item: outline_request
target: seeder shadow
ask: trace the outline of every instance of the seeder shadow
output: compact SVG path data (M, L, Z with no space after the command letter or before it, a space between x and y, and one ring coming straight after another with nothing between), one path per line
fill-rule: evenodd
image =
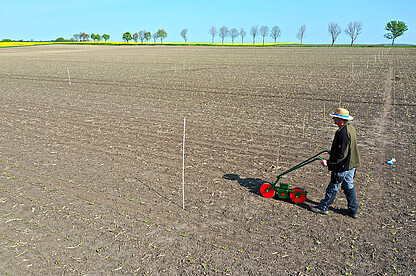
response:
M268 182L258 178L240 178L239 175L233 174L225 174L222 178L229 180L236 181L242 186L246 188L252 193L257 195L262 196L260 192L260 186L265 183Z

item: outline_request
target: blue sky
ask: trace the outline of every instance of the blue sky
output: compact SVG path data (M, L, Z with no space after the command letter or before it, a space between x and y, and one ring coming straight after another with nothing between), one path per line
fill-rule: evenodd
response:
M237 1L227 0L198 1L198 0L173 1L163 0L45 0L0 0L0 40L4 38L30 40L51 40L59 37L70 38L76 33L83 32L89 33L110 34L110 41L121 41L122 34L127 31L134 33L144 29L153 33L163 27L168 34L166 42L183 42L179 32L184 28L188 29L188 43L208 43L212 41L208 31L211 26L234 28L239 29L244 27L247 32L244 42L252 42L249 29L254 25L273 27L277 24L283 32L278 41L290 43L297 42L296 33L301 24L306 24L307 28L304 43L309 44L331 43L327 28L329 22L336 22L344 29L350 21L363 21L363 31L355 43L369 44L390 43L383 37L385 24L391 20L405 21L409 29L402 37L396 39L396 43L416 44L416 0L369 0L327 1L287 0L283 1L261 0L254 1L244 0ZM349 37L342 33L337 40L337 44L349 43ZM265 42L274 42L269 35ZM217 35L214 42L222 42ZM225 42L231 42L231 38L226 38ZM261 42L260 35L255 42ZM242 41L239 36L236 41Z

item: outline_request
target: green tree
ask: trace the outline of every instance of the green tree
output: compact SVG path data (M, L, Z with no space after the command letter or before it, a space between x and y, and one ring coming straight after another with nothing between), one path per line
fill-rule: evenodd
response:
M101 39L101 35L92 33L90 37L95 41L100 41Z
M106 34L102 34L104 35L102 36L105 41L109 40L110 39L110 35Z
M144 31L145 33L144 32L144 37L146 40L147 43L152 37L152 36L151 32L148 32Z
M132 38L132 36L130 32L125 32L122 37L122 39L128 43Z
M163 29L159 29L157 32L157 37L160 38L161 42L162 45L163 43L163 38L164 40L167 36L167 32Z
M400 21L391 21L386 24L385 29L385 30L389 32L385 34L384 37L388 39L392 39L392 47L394 44L394 42L396 38L401 36L405 33L404 32L408 30L408 28L405 23L406 22Z

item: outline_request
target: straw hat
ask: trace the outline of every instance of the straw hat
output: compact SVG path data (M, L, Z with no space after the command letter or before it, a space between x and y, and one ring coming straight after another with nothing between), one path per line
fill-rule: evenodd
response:
M329 116L334 117L340 118L341 119L350 121L353 120L353 117L349 115L349 111L347 109L341 108L337 108L334 113L330 114L329 115Z

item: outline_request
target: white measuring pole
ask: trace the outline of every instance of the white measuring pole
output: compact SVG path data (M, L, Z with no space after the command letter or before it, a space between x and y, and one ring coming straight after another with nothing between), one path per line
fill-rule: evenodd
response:
M183 139L183 159L182 166L183 164L182 175L182 187L183 203L183 209L185 209L184 201L185 193L184 188L185 188L184 184L184 180L185 162L185 132L186 122L186 118L184 118L184 122Z
M71 80L69 68L67 67L68 78L69 80L69 84L71 87Z

